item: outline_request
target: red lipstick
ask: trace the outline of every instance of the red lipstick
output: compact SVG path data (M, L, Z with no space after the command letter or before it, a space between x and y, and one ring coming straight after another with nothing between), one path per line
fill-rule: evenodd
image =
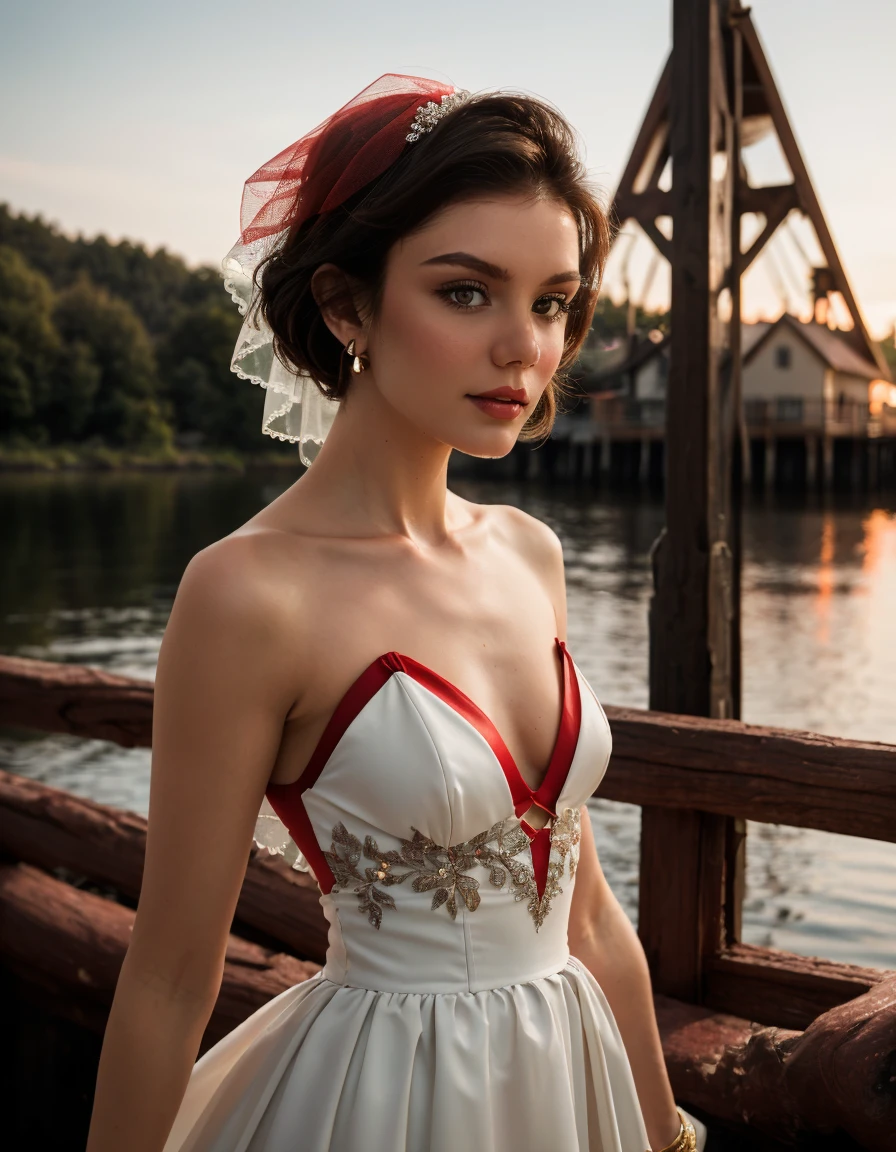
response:
M468 394L468 398L483 412L493 418L503 420L511 420L517 418L528 402L528 395L525 389L513 389L506 385L496 389L477 394Z

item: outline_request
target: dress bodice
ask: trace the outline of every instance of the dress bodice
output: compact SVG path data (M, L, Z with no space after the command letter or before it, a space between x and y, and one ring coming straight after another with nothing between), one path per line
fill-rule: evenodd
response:
M321 891L321 903L330 927L325 977L339 984L382 991L435 992L478 991L531 980L562 967L568 957L567 926L579 849L581 805L592 795L605 771L611 752L611 733L603 709L561 640L556 641L564 672L561 717L549 767L537 791L527 785L497 729L475 703L437 673L409 657L391 651L372 662L354 682L336 708L301 778L291 785L269 785L266 798L307 861ZM525 818L533 804L550 814L548 823L537 831Z

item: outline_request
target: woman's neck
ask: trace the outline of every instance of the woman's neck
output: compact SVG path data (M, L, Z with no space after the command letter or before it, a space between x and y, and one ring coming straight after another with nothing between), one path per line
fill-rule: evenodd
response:
M324 533L348 536L380 536L397 535L424 546L442 544L458 525L453 523L447 493L447 467L452 447L428 436L392 408L374 388L358 389L342 406L312 467L291 490L307 515L313 509L314 519L327 526Z

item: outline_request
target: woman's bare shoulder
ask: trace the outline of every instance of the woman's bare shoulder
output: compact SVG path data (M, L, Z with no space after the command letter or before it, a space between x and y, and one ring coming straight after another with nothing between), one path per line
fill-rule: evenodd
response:
M558 566L562 571L563 559L562 545L558 536L548 524L514 505L505 504L475 505L486 518L492 530L502 538L528 561L547 573L556 573Z
M295 686L301 679L302 637L312 611L303 592L302 565L295 563L296 545L285 538L285 534L263 528L251 527L234 533L210 545L194 555L186 567L176 595L162 647L183 652L186 648L201 651L211 660L225 660L231 667L239 664L247 675L271 677L284 687L287 683Z
M238 531L207 546L193 556L186 567L177 592L176 602L185 603L203 615L221 613L261 623L282 604L282 590L285 579L282 541L278 538L281 534L264 529L238 530Z

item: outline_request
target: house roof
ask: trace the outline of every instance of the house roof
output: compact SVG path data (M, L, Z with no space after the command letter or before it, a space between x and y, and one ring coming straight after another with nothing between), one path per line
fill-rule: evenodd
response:
M871 380L879 378L882 374L877 366L854 350L843 338L843 333L814 322L804 323L792 315L785 313L754 341L744 357L744 364L749 363L771 336L783 326L790 329L801 338L820 359L834 370Z
M743 363L748 364L771 336L783 326L788 327L807 344L814 353L833 370L871 380L881 378L880 369L853 349L843 338L843 333L813 322L804 323L794 316L785 313L774 322L764 321L742 325ZM671 337L667 335L658 343L645 338L638 339L625 358L600 370L582 373L582 381L587 391L592 392L618 378L639 369L652 358L659 355L667 356Z
M742 322L741 329L741 335L742 353L745 359L749 354L754 346L762 339L773 325L773 321L758 321L751 323Z
M638 369L656 355L666 352L671 338L667 333L659 343L647 338L640 338L634 343L627 356L622 360L612 364L595 372L587 373L588 384L594 385L605 382Z

